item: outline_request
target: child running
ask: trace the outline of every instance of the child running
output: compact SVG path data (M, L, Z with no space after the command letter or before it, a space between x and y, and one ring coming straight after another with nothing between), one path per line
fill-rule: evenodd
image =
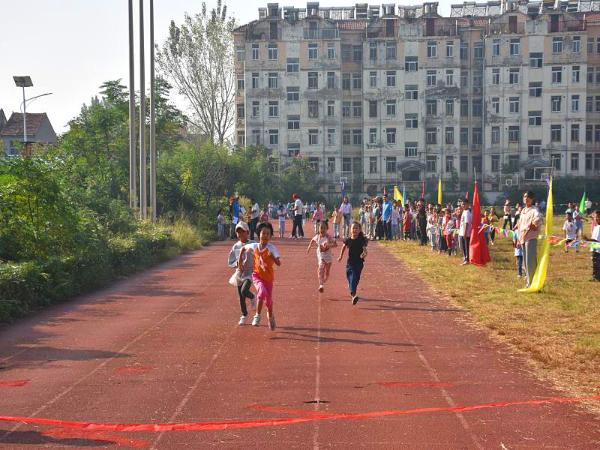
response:
M281 265L280 255L278 250L274 245L269 242L273 235L273 228L271 224L269 222L258 224L257 231L259 238L259 243L248 244L242 247L238 261L238 267L241 269L243 265L243 258L246 251L253 251L254 259L252 279L257 292L258 301L257 310L252 322L252 326L259 326L260 322L263 303L266 303L268 314L269 328L272 332L276 327L275 319L273 309L273 294L274 268L272 264Z
M253 268L253 261L252 254L248 253L241 260L241 267L239 264L241 250L245 245L254 243L254 241L248 239L249 235L249 227L245 222L241 221L236 224L235 232L239 240L233 245L229 254L228 261L229 267L233 268L240 267L232 277L236 283L239 299L241 314L238 325L244 325L248 314L246 304L246 298L250 298L253 309L255 307L255 295L249 291L252 285L251 279Z
M348 258L346 268L346 273L349 285L350 294L353 305L356 305L359 300L357 293L358 286L365 259L367 255L367 247L368 241L363 234L360 223L354 221L350 228L350 237L345 239L341 251L338 261L341 261L345 251L348 247Z
M307 249L307 254L308 254L314 243L317 248L318 272L319 287L318 289L321 294L324 290L324 285L329 277L332 263L332 257L331 248L337 246L337 242L328 235L328 225L327 221L322 221L319 226L319 233L312 238Z

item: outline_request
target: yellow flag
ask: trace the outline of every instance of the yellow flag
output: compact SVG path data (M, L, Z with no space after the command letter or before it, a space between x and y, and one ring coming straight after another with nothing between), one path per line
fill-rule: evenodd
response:
M399 201L400 201L403 206L404 204L403 197L399 190L397 186L394 186L394 200Z
M550 179L546 210L545 227L544 235L542 239L542 247L537 267L529 288L521 289L518 292L533 293L540 292L544 286L548 270L550 247L550 242L548 238L552 233L553 211L552 179Z
M438 184L438 199L437 203L440 205L442 204L442 181L440 176Z

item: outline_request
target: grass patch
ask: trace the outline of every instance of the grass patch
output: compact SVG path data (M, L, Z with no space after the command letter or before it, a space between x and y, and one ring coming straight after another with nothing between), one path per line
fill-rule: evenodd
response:
M431 252L430 247L421 247L415 242L404 242L382 243L412 270L419 274L435 291L449 298L452 303L469 311L476 322L492 330L494 335L526 355L532 362L539 376L553 381L558 387L577 395L594 395L600 393L600 316L599 282L592 281L590 251L582 248L578 254L571 250L566 255L563 247L552 247L546 286L540 294L523 294L516 291L524 285L524 280L518 279L511 240L497 235L494 247L490 246L492 261L487 267L461 266L462 257L450 257ZM555 235L562 235L561 229L564 218L556 218L553 225Z

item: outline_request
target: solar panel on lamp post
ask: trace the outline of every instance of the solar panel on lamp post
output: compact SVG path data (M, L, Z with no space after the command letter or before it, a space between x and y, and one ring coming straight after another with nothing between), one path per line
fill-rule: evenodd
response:
M23 143L26 147L27 141L26 118L26 104L25 91L25 87L32 87L33 85L32 81L30 76L13 76L16 86L22 88L23 98Z

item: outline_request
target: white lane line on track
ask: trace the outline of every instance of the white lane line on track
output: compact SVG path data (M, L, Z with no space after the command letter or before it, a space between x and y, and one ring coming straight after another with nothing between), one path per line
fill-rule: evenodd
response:
M321 295L319 295L317 300L318 304L317 313L317 332L316 355L315 384L315 397L314 397L317 401L314 406L314 410L318 411L320 407L319 401L320 399L320 380L321 362L320 353L321 331ZM318 440L319 436L319 421L314 421L313 448L315 450L319 450L319 444Z

